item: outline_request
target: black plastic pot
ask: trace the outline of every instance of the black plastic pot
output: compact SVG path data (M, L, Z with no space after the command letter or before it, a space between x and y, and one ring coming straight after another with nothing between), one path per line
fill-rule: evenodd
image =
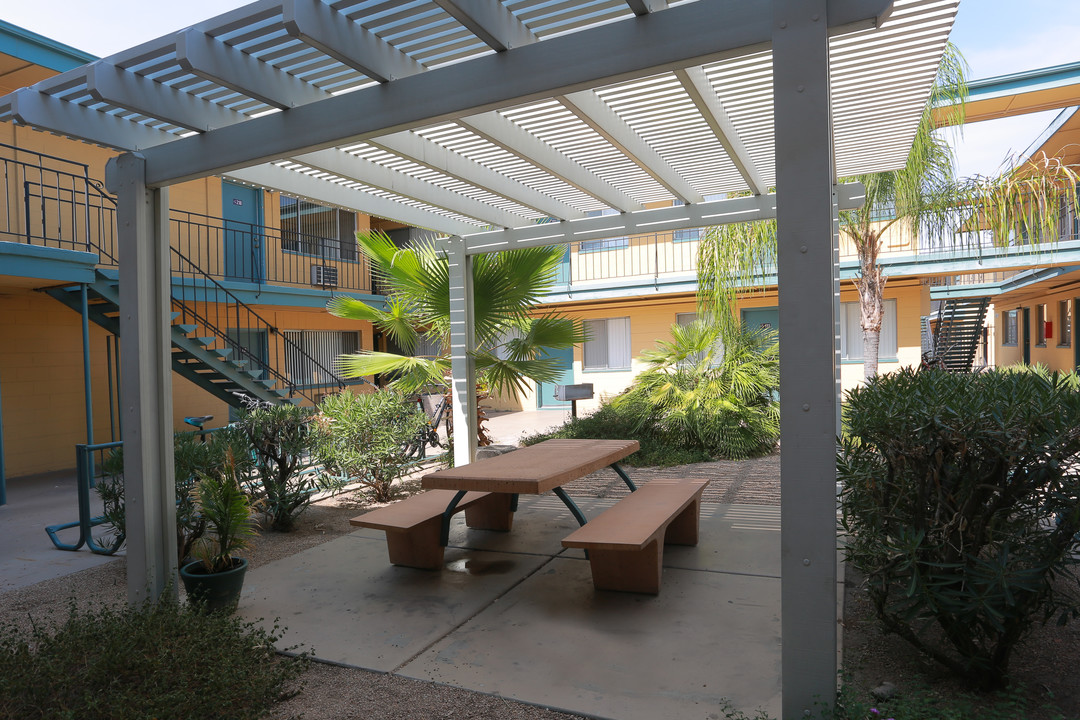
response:
M232 569L216 573L208 573L200 560L184 565L180 570L180 575L190 602L201 604L205 612L233 612L236 608L239 600L248 563L247 559L234 559Z

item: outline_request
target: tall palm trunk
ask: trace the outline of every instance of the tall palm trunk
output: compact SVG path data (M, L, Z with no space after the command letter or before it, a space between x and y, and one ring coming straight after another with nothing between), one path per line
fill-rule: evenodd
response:
M860 264L860 275L854 282L860 297L860 325L862 330L864 378L868 379L877 375L880 346L880 338L884 309L883 293L886 280L878 263L882 231L874 231L867 226L863 227L861 237L854 237Z

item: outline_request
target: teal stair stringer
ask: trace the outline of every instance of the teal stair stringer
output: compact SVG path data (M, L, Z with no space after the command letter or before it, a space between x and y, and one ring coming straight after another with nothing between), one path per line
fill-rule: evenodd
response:
M275 380L261 379L262 373L257 369L246 369L247 362L229 359L233 352L225 338L205 335L205 328L177 323L176 318L179 314L174 312L171 326L172 366L175 372L232 406L239 407L241 403L240 393L274 403L291 402L299 404L301 397L288 397L288 390L274 387ZM88 318L106 330L119 336L119 303L118 282L97 271L95 282L88 284ZM45 288L44 292L81 314L81 285Z
M975 355L982 336L987 309L990 303L990 297L976 297L974 298L950 298L943 301L938 312L938 320L934 336L934 346L938 357L943 360L946 368L953 372L971 372Z

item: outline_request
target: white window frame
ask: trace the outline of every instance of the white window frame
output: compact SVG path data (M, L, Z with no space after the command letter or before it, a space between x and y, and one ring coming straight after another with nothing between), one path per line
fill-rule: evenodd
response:
M584 372L609 371L630 371L632 361L630 325L630 317L621 317L617 318L597 318L584 320L586 330L591 338L583 343L582 366ZM612 353L612 346L617 345L616 352Z
M860 302L841 302L841 362L863 363L863 340L862 336ZM883 299L883 311L882 326L879 338L879 362L890 362L898 359L897 302L895 298ZM858 330L853 341L851 337L853 328Z

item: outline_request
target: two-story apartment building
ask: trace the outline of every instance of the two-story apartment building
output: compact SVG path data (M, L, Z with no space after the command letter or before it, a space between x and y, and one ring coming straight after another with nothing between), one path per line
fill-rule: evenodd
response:
M343 291L375 302L369 268L356 249L355 232L369 229L372 220L367 214L268 191L226 178L214 177L181 184L172 189L170 220L173 310L174 424L180 430L185 416L214 415L210 427L227 422L235 391L266 399L309 403L346 385L333 371L336 356L377 344L369 324L342 321L325 312L326 299ZM117 340L117 274L123 259L116 250L116 203L103 184L105 163L115 151L0 122L0 190L0 403L0 478L73 467L75 443L119 439L119 344ZM0 95L95 60L92 56L0 21Z

